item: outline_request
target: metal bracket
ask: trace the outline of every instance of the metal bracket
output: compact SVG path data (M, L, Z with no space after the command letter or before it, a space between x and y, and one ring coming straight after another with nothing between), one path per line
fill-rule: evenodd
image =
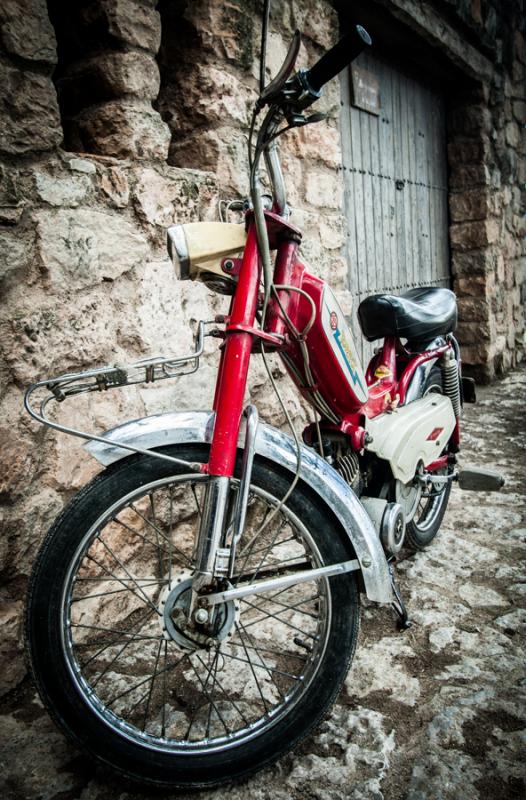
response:
M284 336L280 335L264 333L264 331L248 326L240 324L235 324L231 325L229 324L226 329L226 333L228 334L240 332L249 334L259 339L269 343L277 347L281 347L284 342Z
M163 379L180 377L191 374L199 369L199 360L204 351L205 325L210 323L199 321L195 349L192 353L182 356L149 358L125 366L119 365L108 366L77 373L69 373L42 380L29 386L24 396L24 406L32 418L46 426L70 435L87 440L107 444L106 438L70 427L51 420L47 415L47 406L52 401L61 403L68 398L81 394L106 391L110 389L141 383L149 383ZM124 443L115 441L115 445L127 451L151 456L186 467L192 471L199 472L204 471L205 466L198 462L185 461L165 454ZM33 394L45 388L49 393L40 400L37 409L32 406Z

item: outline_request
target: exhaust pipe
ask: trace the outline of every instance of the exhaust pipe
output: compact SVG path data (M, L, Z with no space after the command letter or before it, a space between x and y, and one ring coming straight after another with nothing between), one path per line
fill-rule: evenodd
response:
M503 486L505 481L503 476L493 471L480 468L471 468L459 471L457 479L459 487L463 490L480 491L499 491Z

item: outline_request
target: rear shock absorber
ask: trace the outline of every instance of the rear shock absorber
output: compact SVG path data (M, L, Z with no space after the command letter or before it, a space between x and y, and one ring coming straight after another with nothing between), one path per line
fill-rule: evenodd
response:
M461 411L460 380L458 363L452 350L448 350L444 355L442 359L442 368L444 393L450 398L456 419L460 418Z

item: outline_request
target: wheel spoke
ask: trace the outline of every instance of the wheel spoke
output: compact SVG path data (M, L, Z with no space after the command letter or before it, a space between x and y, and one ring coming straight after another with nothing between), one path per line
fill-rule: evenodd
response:
M273 613L269 611L265 611L263 616L255 620L252 620L245 625L245 628L251 627L255 624L261 623L264 619L270 617L292 629L293 629L302 634L302 636L307 636L312 639L316 639L317 638L295 625L281 618L279 615L284 613L285 609L284 610ZM244 598L240 601L256 610L261 611L260 608Z
M145 602L159 614L160 612L143 590L137 581L126 568L122 561L116 555L110 546L102 539L100 535L97 535L97 539L110 554L129 578L139 591Z
M133 686L128 688L117 695L111 698L111 700L105 703L108 708L112 706L116 701L128 695L152 679L150 675ZM186 659L188 658L188 654L184 653L181 657L175 664L169 665L159 672L157 673L158 675L165 674L172 672Z
M109 667L106 668L103 674L109 669L129 644L137 639L139 632L142 628L147 620L152 617L153 612L149 609L144 617L142 617L134 627L132 638L126 640L121 650L110 663ZM116 645L118 640L117 641L108 643L86 661L82 663L79 667L82 671L90 663L101 655L108 648ZM98 682L103 675L99 675L96 682ZM96 684L92 684L93 687Z
M152 676L145 710L144 715L142 728L143 732L145 731L154 685L157 674L158 667L163 641L161 640L159 644L156 656L153 675Z
M188 626L188 569L192 563L196 527L203 512L201 490L208 478L191 475L174 476L148 485L96 522L91 535L78 551L66 595L66 644L79 687L88 705L95 706L111 728L125 729L130 739L144 743L145 736L159 747L207 753L226 741L241 741L285 716L303 694L316 672L317 655L324 651L331 605L324 601L331 584L321 581L307 587L287 586L265 594L220 604L209 629ZM252 486L245 530L239 543L236 574L230 579L233 585L267 576L290 575L323 563L314 537L301 521L267 492ZM299 637L308 653L300 652Z
M266 713L268 713L269 709L267 702L264 696L258 679L254 669L254 666L251 660L248 652L238 623L236 623L236 629L243 648L247 657L250 668L260 696Z

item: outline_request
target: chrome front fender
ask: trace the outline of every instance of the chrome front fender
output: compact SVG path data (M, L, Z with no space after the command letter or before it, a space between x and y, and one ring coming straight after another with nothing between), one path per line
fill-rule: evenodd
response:
M376 531L369 516L357 497L340 475L323 459L311 449L302 446L301 478L335 514L351 542L360 565L367 597L372 601L383 603L392 602L393 596L388 565ZM214 418L213 412L205 411L171 412L128 422L103 434L108 444L96 441L90 442L84 446L93 457L105 466L129 456L129 452L119 447L116 441L147 449L152 449L174 444L209 443L212 437ZM292 438L270 426L259 423L256 441L256 453L293 473L297 464L295 444ZM240 432L239 447L244 445L244 426Z

